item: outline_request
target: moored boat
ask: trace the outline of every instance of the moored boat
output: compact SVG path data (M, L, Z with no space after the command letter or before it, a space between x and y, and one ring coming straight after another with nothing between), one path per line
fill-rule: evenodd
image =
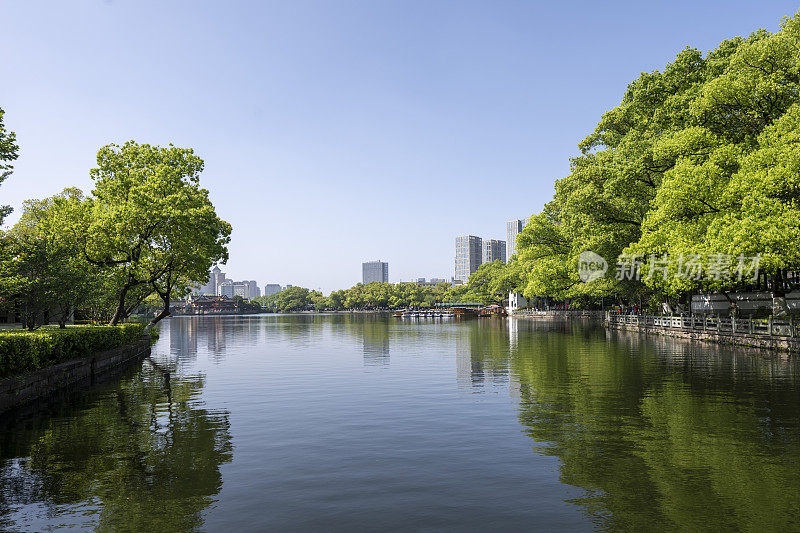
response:
M478 311L478 316L483 318L492 317L497 317L501 318L507 316L507 311L502 306L496 305L490 305L480 308Z

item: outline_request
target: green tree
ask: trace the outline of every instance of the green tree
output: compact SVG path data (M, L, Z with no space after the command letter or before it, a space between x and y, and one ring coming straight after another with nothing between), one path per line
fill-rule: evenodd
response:
M0 107L0 184L8 178L13 170L13 165L10 163L18 158L18 146L16 143L16 136L14 132L7 131L3 120L5 111ZM0 206L0 225L2 225L4 219L13 209L9 206Z
M95 183L90 222L87 229L86 254L88 261L107 270L116 284L114 293L116 297L115 311L110 321L112 325L125 318L144 298L153 293L159 294L164 308L153 320L152 324L168 315L170 298L184 293L189 286L204 282L212 264L227 262L231 226L217 216L206 189L199 187L199 179L204 163L191 149L142 145L131 141L122 146L111 144L98 151L97 167L89 172Z
M731 275L738 265L735 258L741 255L762 255L761 270L770 276L774 295L782 300L785 284L784 271L798 266L797 247L792 237L798 230L795 205L798 199L792 177L797 125L796 107L800 93L800 18L800 14L783 22L781 30L774 34L758 31L729 50L729 61L717 65L720 74L705 82L689 109L693 124L670 137L660 148L676 158L676 163L666 174L644 223L641 239L630 247L629 252L645 255L700 256L706 268L719 256L728 255L725 275L688 281L675 276L652 277L650 283L657 291L673 296L699 290L727 290L744 285Z
M74 230L86 212L86 204L79 189L65 189L61 194L42 200L25 201L21 218L8 234L5 259L0 266L2 289L9 299L17 299L21 305L26 327L33 329L55 318L63 329L71 313L78 309L89 305L97 296L101 281L96 268L84 259Z
M794 107L800 103L800 13L784 21L777 34L760 30L745 38L728 39L704 56L695 49L685 48L664 70L645 73L629 85L619 106L604 114L593 133L580 143L581 154L572 160L570 174L556 182L554 198L539 215L532 217L517 239L525 295L589 300L607 297L630 301L635 298L686 299L695 291L723 291L758 286L762 281L734 276L738 256L762 254L761 270L767 273L777 301L788 288L786 271L798 269L795 173L796 117ZM607 259L612 267L606 277L592 283L581 283L578 276L578 258L583 251L592 251ZM720 276L676 276L684 258L699 258L701 269L718 266L720 256L730 256ZM641 278L614 280L614 261L622 254L642 261ZM647 267L666 257L672 260L665 276Z
M472 302L481 302L485 304L502 304L508 296L509 292L520 284L519 269L516 264L512 266L504 262L497 260L490 263L483 263L469 278L467 285L467 293L462 297Z

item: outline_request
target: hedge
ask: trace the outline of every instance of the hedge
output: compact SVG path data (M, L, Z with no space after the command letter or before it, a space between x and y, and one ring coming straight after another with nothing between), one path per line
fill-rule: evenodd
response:
M36 370L54 364L87 356L99 352L112 349L133 342L142 335L144 326L140 324L124 324L116 326L78 326L62 329L50 328L37 330L32 332L21 330L0 330L0 378Z

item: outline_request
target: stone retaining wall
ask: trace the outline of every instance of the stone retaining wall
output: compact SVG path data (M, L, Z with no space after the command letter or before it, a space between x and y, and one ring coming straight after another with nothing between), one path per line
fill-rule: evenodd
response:
M150 337L143 337L134 343L86 357L57 364L26 374L7 378L0 380L0 413L20 405L45 397L71 385L86 381L91 382L105 374L127 363L142 359L151 353Z
M800 356L800 336L795 335L777 335L755 332L751 333L747 328L740 332L737 328L727 327L728 331L719 331L715 328L701 329L678 327L648 323L648 319L657 318L663 322L670 320L681 320L677 318L671 319L663 317L641 317L641 323L627 323L612 319L598 311L531 311L523 313L513 313L514 317L531 319L562 320L587 319L600 324L609 329L637 332L643 334L652 334L697 341L710 342L718 344L740 346L785 353L793 357ZM775 326L774 329L785 333L786 328L792 328L795 332L798 325L792 326ZM741 324L747 324L747 319L736 321ZM770 322L770 331L774 330L771 321ZM712 320L719 320L718 316ZM754 328L751 322L750 329Z
M800 338L796 337L756 335L752 335L746 332L740 333L705 331L691 331L676 329L656 327L649 325L642 325L611 322L605 322L606 328L638 332L644 334L652 334L720 344L742 346L773 351L786 352L793 356L800 355Z

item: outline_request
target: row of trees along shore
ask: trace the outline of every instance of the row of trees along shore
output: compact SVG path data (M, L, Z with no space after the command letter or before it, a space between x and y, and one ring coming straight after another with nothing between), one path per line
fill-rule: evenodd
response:
M284 312L311 309L322 311L327 310L404 308L409 307L431 307L441 303L474 302L490 304L501 304L508 295L508 292L519 285L519 277L516 269L508 269L505 263L497 261L484 265L471 276L468 283L461 285L452 285L448 283L441 283L433 285L420 285L415 282L358 284L348 289L334 291L325 297L321 292L300 287L291 287L272 295L254 299L267 311Z
M115 325L124 321L147 299L157 298L161 307L146 329L170 314L170 301L186 293L189 287L204 283L213 264L227 261L231 226L217 216L206 189L200 187L198 179L205 163L190 148L152 146L131 141L121 146L110 144L100 149L97 155L97 167L89 171L95 187L88 196L75 188L68 188L53 197L25 201L19 221L9 230L3 232L0 247L0 303L21 314L25 326L31 331L50 321L58 321L62 328L72 312L87 320ZM6 130L0 109L0 182L8 177L19 150L14 133ZM0 222L10 211L10 207L1 207Z

